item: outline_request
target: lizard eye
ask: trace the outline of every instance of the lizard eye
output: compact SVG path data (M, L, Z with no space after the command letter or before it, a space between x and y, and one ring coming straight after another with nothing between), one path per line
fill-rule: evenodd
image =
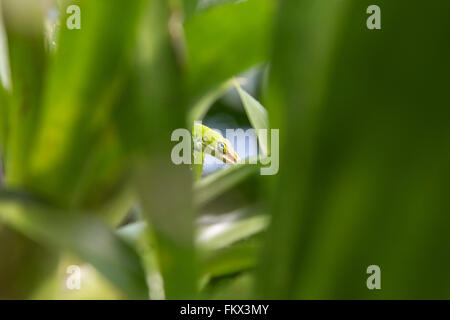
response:
M219 142L217 146L218 149L220 153L224 153L225 149L225 145L221 142Z

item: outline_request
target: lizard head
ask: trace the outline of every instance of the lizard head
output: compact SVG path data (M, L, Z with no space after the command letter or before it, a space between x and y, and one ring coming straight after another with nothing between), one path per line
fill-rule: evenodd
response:
M202 146L204 152L211 155L225 163L232 164L236 164L241 160L233 148L231 142L216 131L206 127L204 127L202 138Z

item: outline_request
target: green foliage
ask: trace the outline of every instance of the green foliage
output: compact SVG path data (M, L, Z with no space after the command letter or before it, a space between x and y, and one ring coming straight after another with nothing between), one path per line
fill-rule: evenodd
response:
M190 97L196 98L207 90L239 73L244 71L254 65L265 61L268 55L271 23L273 13L274 1L270 0L258 0L256 1L247 1L236 3L232 2L200 12L186 23L185 30L189 63L188 68L188 75L186 81Z
M237 89L247 115L252 126L257 132L259 146L261 149L261 155L268 155L267 137L263 137L260 130L265 130L269 129L269 125L268 116L266 109L254 98L244 90L241 87L236 81L235 83L236 89Z
M448 298L449 284L445 275L450 265L447 249L450 235L444 230L449 223L449 200L444 196L449 184L449 110L448 79L450 47L447 40L450 30L446 12L450 9L450 3L432 2L412 5L410 1L376 1L382 11L382 30L365 29L365 11L372 1L283 1L280 9L268 99L272 127L281 127L280 174L271 183L273 222L268 238L264 266L259 283L266 298L350 298L385 299ZM368 290L365 284L367 267L373 264L381 266L381 290Z
M89 262L121 289L129 298L144 299L147 295L147 290L145 282L145 276L141 268L139 258L134 251L124 243L103 223L91 217L69 212L60 212L44 207L25 196L5 192L0 194L0 217L3 222L16 229L33 239L40 242L76 253L85 261Z
M413 6L407 0L377 1L382 10L382 30L366 29L367 7L373 3L365 0L249 0L245 1L153 0L80 0L54 1L0 0L0 144L1 148L0 201L0 298L63 298L69 296L63 289L68 263L90 264L100 275L91 275L92 289L84 297L112 297L141 299L240 298L448 298L450 284L444 277L449 266L447 219L450 174L448 89L449 59L449 4ZM260 166L242 162L201 177L202 166L175 165L171 160L171 133L178 128L192 129L192 123L218 111L239 114L239 127L280 129L280 170L276 176L260 176ZM382 266L382 291L371 291L366 288L366 268L373 263ZM65 23L68 4L81 6L81 30L69 30ZM49 29L48 7L59 7L59 20ZM246 70L261 70L253 86L247 86ZM257 135L263 156L269 148L263 135Z
M44 11L48 9L39 2L3 0L2 5L5 33L1 32L1 142L6 178L0 204L0 221L33 240L21 239L24 247L36 247L35 241L53 250L42 254L43 261L55 261L55 252L71 252L92 265L129 298L161 297L182 298L196 297L200 273L209 277L212 269L225 270L217 263L201 261L219 261L221 253L199 254L202 267L197 269L194 222L195 190L204 205L242 180L254 169L244 168L241 175L221 173L223 187L213 187L215 193L202 195L212 176L194 188L188 167L176 167L170 160L170 135L173 130L191 124L193 119L202 119L211 105L230 87L230 82L209 93L208 89L265 59L262 49L267 43L266 32L271 14L270 1L252 1L243 5L219 4L210 9L199 9L197 1L183 1L185 26L177 4L159 0L143 0L125 4L121 1L66 1L58 3L59 17L56 27L44 30ZM240 33L237 25L228 38L214 39L213 35L224 31L230 19L237 21L257 9L248 24L258 35L248 47L248 59L239 60L237 54L223 55L222 49L245 42L245 35ZM134 201L139 201L147 224L142 228L128 228L117 236L110 227L123 219ZM79 31L65 28L65 8L71 4L80 5L83 25ZM52 273L50 266L48 270L37 269L28 289L9 294L15 297L29 297L38 288L43 272ZM207 68L227 56L230 70L223 69L212 75ZM242 224L236 224L237 232L233 239L246 238L261 228L242 230ZM155 279L163 277L164 287L162 293L157 283L144 278ZM202 59L206 43L211 52L207 60ZM44 39L55 39L56 46L46 46ZM209 26L211 19L216 20L215 30ZM176 32L184 28L187 36L185 41L182 33ZM10 70L12 85L7 85ZM197 100L193 109L188 105ZM25 17L20 16L25 6ZM8 292L2 292L2 296L8 297ZM13 262L19 265L23 260Z

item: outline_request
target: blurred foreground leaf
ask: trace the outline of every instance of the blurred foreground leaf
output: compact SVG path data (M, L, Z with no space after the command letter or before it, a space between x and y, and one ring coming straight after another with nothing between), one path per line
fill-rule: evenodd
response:
M168 299L194 298L197 293L197 280L196 259L194 247L194 213L192 195L192 177L188 166L176 166L171 160L171 135L174 130L186 127L187 104L185 100L181 77L183 42L182 36L179 32L182 27L182 21L177 11L173 10L165 0L154 0L146 2L142 22L139 27L137 51L131 82L134 86L130 88L129 99L129 108L121 110L125 117L117 117L116 120L122 128L121 133L123 142L129 150L131 159L133 180L137 188L144 215L150 226L156 242L157 262L164 280L164 291Z
M382 30L366 29L366 10L372 1L328 0L281 1L267 106L273 127L282 130L280 152L280 174L270 179L273 223L267 239L264 266L258 282L265 298L324 299L364 299L368 298L407 299L447 299L450 291L450 281L447 275L450 265L448 228L450 224L448 192L450 188L450 132L448 122L450 115L449 75L450 71L450 23L448 17L450 2L428 1L416 6L405 0L377 1L382 11ZM382 290L368 290L366 285L368 265L380 265Z
M266 61L272 24L272 16L274 4L272 0L249 0L244 2L234 3L229 3L209 9L197 14L185 24L185 31L188 50L188 56L189 66L187 84L191 98L198 98L202 93L229 78L244 71L254 65Z
M56 268L58 260L58 253L51 249L31 240L23 235L19 232L4 225L0 225L0 289L0 299L29 299L37 288L45 282Z
M146 299L148 295L144 273L141 266L139 258L133 250L116 236L108 227L96 219L67 212L59 212L52 209L46 208L23 195L7 192L0 192L0 220L4 223L21 232L27 236L49 246L70 251L76 254L85 261L90 263L126 294L130 299Z
M42 96L32 100L35 110L28 142L18 146L27 154L25 163L19 170L23 177L17 181L19 187L27 189L63 207L82 208L97 206L117 190L122 178L123 158L115 129L111 122L111 114L117 104L125 84L125 74L130 66L138 22L143 0L132 1L126 4L120 1L84 1L77 2L82 11L82 25L80 30L70 30L65 27L61 28L56 51L48 65L46 81L33 86ZM64 11L60 13L61 24L65 26L66 15ZM30 69L29 63L20 61L26 70ZM12 75L19 77L12 67ZM23 81L23 77L17 81Z
M201 228L197 240L201 250L215 250L224 248L229 246L236 242L247 238L266 229L269 224L269 217L262 215L257 215L253 214L249 216L241 214L239 215L234 215L211 225Z

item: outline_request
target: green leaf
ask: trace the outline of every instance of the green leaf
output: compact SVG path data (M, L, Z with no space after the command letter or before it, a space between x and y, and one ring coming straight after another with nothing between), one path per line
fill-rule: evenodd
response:
M0 299L32 299L35 291L47 282L49 275L57 270L58 263L60 254L51 248L45 246L34 241L15 230L3 224L0 224L0 259L1 263L0 268Z
M251 125L256 130L257 138L258 136L259 145L262 155L265 156L268 154L267 135L265 137L262 133L261 129L268 130L269 128L269 122L267 110L255 99L243 89L241 87L237 81L234 81L234 84L238 92Z
M376 3L381 9L381 30L369 30L366 26L366 10L374 2L366 0L307 0L281 2L267 103L272 127L284 130L280 142L280 173L268 181L273 219L267 237L264 264L258 283L265 298L286 299L447 299L450 283L445 276L450 268L448 251L450 218L448 194L450 178L449 82L450 58L450 32L448 16L450 2L426 2L413 6L406 0L381 0ZM367 267L373 264L381 267L381 290L367 290Z
M231 80L222 84L215 89L211 90L196 102L190 110L188 116L188 125L192 125L194 121L202 120L207 113L210 108L227 90L231 88L233 83Z
M184 12L184 17L186 20L190 18L191 16L195 14L196 10L197 9L199 0L182 0Z
M226 167L215 172L195 182L194 189L195 204L199 207L213 200L222 194L235 186L250 176L257 174L259 171L259 167L255 165L251 165L242 163Z
M258 259L260 258L260 252L262 245L262 239L254 237L224 248L219 250L208 251L200 253L200 256L202 264L202 272L207 279L229 275L247 270L256 267L258 263Z
M165 296L169 299L195 298L197 293L197 275L194 242L194 215L191 172L188 166L176 166L170 159L172 145L170 137L174 129L186 127L187 104L183 94L177 48L181 46L179 37L173 37L173 29L182 28L182 21L175 18L176 14L166 0L154 0L147 3L138 36L136 64L133 69L132 86L129 96L132 103L126 108L122 108L121 112L128 121L123 127L123 116L115 119L122 127L121 131L123 144L130 148L132 154L133 180L137 188L144 215L152 229L157 245L157 258L164 281Z
M116 231L117 235L135 248L139 255L143 263L143 266L145 270L150 299L155 300L161 300L165 298L164 286L160 268L158 264L158 256L157 243L154 233L145 221L139 221L123 226Z
M269 217L261 214L255 215L255 208L248 208L237 213L227 214L223 216L215 217L210 217L204 216L199 220L212 219L214 220L210 223L205 224L199 221L196 244L199 255L199 261L203 277L215 277L242 271L254 267L258 260L261 244L261 240L259 236L269 226ZM142 241L146 234L148 234L148 224L144 222L136 222L120 228L117 232L118 235L138 249L146 262L145 266L148 277L155 279L159 274L158 268L155 261L157 243L152 239L146 241ZM150 292L150 296L154 290L153 286L158 287L159 283L153 284L149 282Z
M102 0L94 1L83 0L76 3L81 7L81 30L70 30L64 26L67 18L64 10L60 16L62 26L56 50L49 65L41 105L33 122L33 133L27 150L28 154L26 166L20 170L26 173L21 182L30 190L63 207L91 208L102 203L108 195L119 188L124 162L115 128L111 122L111 114L118 105L126 83L126 74L133 61L132 57L138 24L141 16L140 10L144 0L138 0L125 5L123 2Z
M87 262L89 262L131 299L146 299L148 295L144 273L140 263L140 259L135 252L126 243L122 241L102 222L85 214L79 214L68 212L63 212L45 207L25 195L8 192L0 192L0 220L6 224L35 240L55 248L71 251Z
M9 61L9 57L7 41L6 35L3 22L2 6L0 4L0 84L3 89L10 89L11 81Z
M236 242L243 240L266 229L269 224L269 217L265 215L249 215L245 211L247 210L243 210L238 213L234 213L232 216L228 216L227 218L207 226L200 228L197 240L200 250L215 250L224 248L231 245Z
M220 300L227 300L231 299L244 300L252 299L254 292L253 292L255 285L256 280L254 274L251 272L245 272L235 276L225 277L210 285L205 288L205 296L207 299Z
M256 214L255 208L245 208L238 211L218 216L202 216L200 221L212 221L205 224L200 222L197 239L197 244L199 251L202 267L203 276L207 278L221 276L243 271L255 266L259 257L259 252L261 245L261 240L259 236L269 226L269 217L262 214Z
M7 148L5 161L7 169L6 176L6 182L10 185L18 188L24 186L25 169L29 158L29 152L34 132L35 120L41 106L42 97L44 93L44 81L46 74L48 60L45 52L43 30L43 16L42 3L30 0L15 1L11 0L5 0L1 3L7 42L7 46L2 45L2 50L8 49L8 53L2 53L4 59L9 58L9 69L7 61L3 61L2 65L7 80L10 75L7 92L0 93L2 99L7 99L7 105L1 106L3 127L3 142Z
M206 10L197 14L185 24L185 30L188 52L188 66L187 85L191 98L197 98L210 89L229 78L244 71L256 64L266 61L271 31L274 1L270 0L249 0L244 2L234 3L229 3Z

